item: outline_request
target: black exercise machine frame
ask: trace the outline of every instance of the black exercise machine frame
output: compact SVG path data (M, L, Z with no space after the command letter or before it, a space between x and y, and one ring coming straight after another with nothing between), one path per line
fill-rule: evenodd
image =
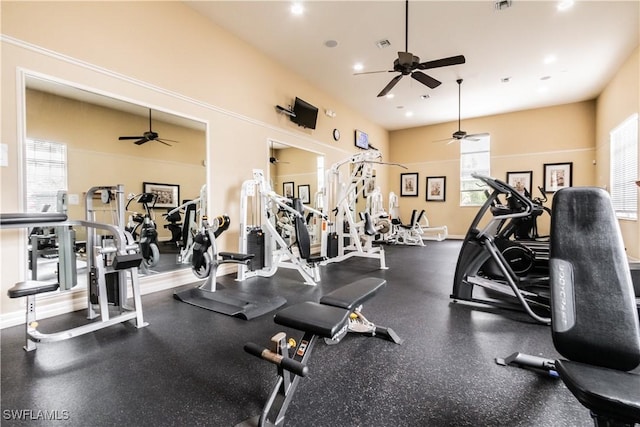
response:
M487 176L472 174L473 177L480 180L489 186L493 191L477 213L469 228L462 246L456 267L452 293L450 297L456 302L460 300L489 305L501 308L514 309L521 308L531 317L538 322L544 324L550 324L551 319L535 312L532 307L540 304L535 295L519 287L520 279L511 267L496 244L495 238L506 221L529 216L535 209L533 202L519 193L505 182ZM506 284L494 282L485 286L517 299L518 304L509 304L508 302L489 299L473 298L473 288L485 282L482 277L472 276L478 279L478 283L473 283L469 273L471 272L475 275L486 262L493 259L503 275ZM479 224L496 199L503 194L509 195L515 198L521 205L523 209L519 212L512 212L494 215L490 222L483 228L479 229Z

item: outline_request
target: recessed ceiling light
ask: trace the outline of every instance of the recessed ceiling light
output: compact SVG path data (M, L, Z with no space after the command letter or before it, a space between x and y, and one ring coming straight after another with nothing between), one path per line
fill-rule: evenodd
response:
M405 106L400 105L395 108L399 109L403 109L404 107Z
M388 93L386 96L386 98L391 99L395 97L396 96L392 93Z
M561 0L557 5L557 10L560 11L565 11L573 7L574 3L575 3L574 0Z
M511 77L503 77L502 79L501 77L501 82L504 83L509 83L511 79Z
M428 94L424 94L419 97L424 100L431 98L430 97L430 95Z
M290 10L293 15L297 15L298 16L303 14L304 10L304 9L301 3L293 3L291 6Z
M552 77L550 76L546 75L548 76L544 76L539 79L542 81L548 80Z
M326 47L333 48L337 46L338 44L339 43L335 40L326 40L324 44Z
M546 64L550 64L556 62L557 58L555 55L549 55L545 57L543 61L545 65Z
M362 71L363 69L364 68L362 63L356 63L355 65L354 63L353 70L356 71Z

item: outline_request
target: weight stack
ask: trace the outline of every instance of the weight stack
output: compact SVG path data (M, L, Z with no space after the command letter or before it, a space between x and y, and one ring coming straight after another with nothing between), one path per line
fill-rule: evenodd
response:
M254 258L251 259L248 265L250 271L261 270L265 265L264 258L265 246L264 233L260 227L250 228L247 239L247 254L254 254Z
M338 254L338 237L337 233L333 232L331 232L327 234L327 257L330 258L336 257Z

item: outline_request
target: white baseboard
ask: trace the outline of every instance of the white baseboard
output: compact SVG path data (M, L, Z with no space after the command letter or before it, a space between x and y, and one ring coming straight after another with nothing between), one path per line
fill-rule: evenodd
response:
M81 288L53 294L37 296L36 301L36 311L37 319L40 320L87 308L87 289ZM140 292L144 295L177 287L200 280L195 277L189 268L140 278ZM26 298L21 298L21 310L0 314L0 329L15 326L26 323ZM221 265L218 269L218 276L234 273L236 267L231 265ZM130 288L127 295L132 296Z

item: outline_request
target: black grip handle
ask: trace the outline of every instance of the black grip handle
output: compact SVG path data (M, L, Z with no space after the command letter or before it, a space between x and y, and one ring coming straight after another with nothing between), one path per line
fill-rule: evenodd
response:
M257 357L262 358L262 354L264 350L269 350L261 346L256 344L252 342L246 342L244 346L244 350L248 353Z
M300 362L290 358L282 358L279 365L284 369L292 373L301 377L305 377L308 373L308 367Z
M281 356L264 347L248 341L244 346L245 351L250 354L273 363L294 374L303 377L308 374L308 367L302 363L292 359Z

